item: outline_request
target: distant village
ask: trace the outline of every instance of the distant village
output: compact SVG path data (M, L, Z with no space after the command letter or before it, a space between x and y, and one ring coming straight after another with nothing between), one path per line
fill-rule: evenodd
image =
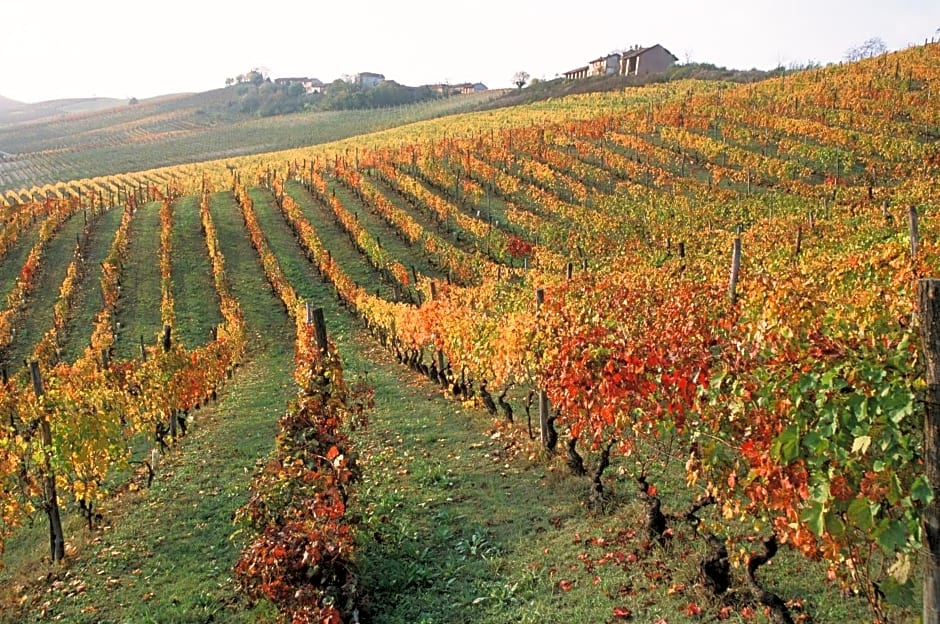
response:
M627 50L611 53L594 59L579 67L563 72L563 77L567 80L574 80L597 76L640 76L665 72L677 62L678 58L660 44L645 47L636 45ZM273 80L275 85L288 87L299 85L307 95L326 94L331 85L316 78L306 77L280 77ZM487 91L488 87L481 82L467 83L456 84L438 83L419 86L441 95L465 95ZM387 79L384 74L371 72L360 72L347 78L344 82L367 90L384 84L397 87L401 86L397 82ZM252 81L252 76L257 70L226 80L226 85L239 84Z
M488 89L485 84L479 82L475 83L445 84L444 83L421 85L423 87L427 87L430 91L444 95L457 95L478 93ZM276 85L287 86L297 84L302 86L307 94L325 94L330 86L317 78L301 77L280 77L273 80ZM372 88L384 84L399 86L394 80L388 80L382 73L361 72L352 76L350 82L364 89Z

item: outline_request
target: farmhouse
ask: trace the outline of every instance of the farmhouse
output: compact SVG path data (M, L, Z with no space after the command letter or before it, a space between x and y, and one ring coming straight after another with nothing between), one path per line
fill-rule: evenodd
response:
M488 90L485 84L477 82L479 83L464 83L453 86L454 91L460 94L467 95Z
M586 78L589 74L590 67L586 65L563 73L566 79L571 80L577 79Z
M367 72L362 72L355 75L355 79L354 82L358 85L364 88L370 88L375 86L386 79L384 75L382 74Z
M313 78L306 80L302 83L305 89L306 93L311 94L315 93L320 94L324 93L326 89L326 84L316 78Z
M603 56L590 62L588 66L588 76L601 75L613 75L618 73L621 62L621 55L618 53L613 53L606 56Z
M644 48L637 46L621 55L619 61L620 65L618 74L628 76L638 76L664 72L674 65L679 59L659 44Z
M488 90L488 87L484 84L479 82L477 83L463 83L454 85L441 83L425 85L427 88L436 93L447 95L467 95Z
M624 76L638 76L664 72L678 61L677 57L659 44L648 47L642 47L638 45L622 53L612 53L593 60L586 65L564 72L565 79L570 80L580 79L592 76L619 75Z
M275 84L282 85L286 85L299 84L303 85L304 89L307 94L324 93L326 85L323 82L316 78L298 77L286 77L284 78L278 78L274 80Z

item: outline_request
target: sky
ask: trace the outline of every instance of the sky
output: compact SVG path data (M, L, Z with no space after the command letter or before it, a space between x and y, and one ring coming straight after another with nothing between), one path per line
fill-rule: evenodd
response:
M491 88L510 87L515 72L526 71L534 78L549 79L609 52L634 46L661 44L683 62L706 62L735 69L770 69L782 65L839 62L849 48L879 36L891 51L940 37L940 0L594 0L587 2L561 2L554 0L281 0L252 2L204 0L0 0L0 95L25 102L78 97L145 98L163 94L204 91L224 86L226 79L261 67L272 77L314 76L326 82L360 72L377 72L402 84L482 82Z

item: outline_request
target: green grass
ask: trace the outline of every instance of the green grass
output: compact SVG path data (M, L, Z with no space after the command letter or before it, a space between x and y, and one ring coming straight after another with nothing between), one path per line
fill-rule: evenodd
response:
M46 331L53 326L53 307L59 293L60 287L70 263L84 224L83 215L79 212L68 218L51 241L46 246L36 279L35 287L28 297L29 312L22 315L13 340L8 349L5 360L15 366L30 357L35 346Z
M123 215L123 210L115 207L101 216L95 227L91 230L85 251L86 257L86 273L83 286L76 291L73 304L73 315L67 325L65 339L62 346L63 356L66 361L75 361L83 352L89 341L97 315L102 309L104 302L100 286L101 264L107 256L110 247Z
M14 244L0 260L0 305L5 307L8 295L12 291L21 268L28 256L30 251L37 241L42 220L37 218L25 231L20 234Z
M153 344L162 328L161 314L160 263L160 203L154 202L140 207L131 222L128 246L128 261L123 271L121 292L116 317L121 326L114 348L116 357L123 359L138 357L141 337L148 344Z
M431 264L420 249L416 250L404 241L399 231L393 228L383 219L365 207L342 184L334 183L331 187L345 207L357 214L360 222L373 236L378 238L383 248L409 269L413 267L421 274L438 279L444 279L447 275Z
M613 622L614 607L630 608L634 622L715 621L721 605L696 585L696 558L702 547L686 527L675 523L676 537L663 549L645 546L642 531L643 509L634 495L633 465L620 459L606 473L611 502L605 514L590 510L584 503L590 489L587 479L569 476L561 458L547 459L525 433L520 391L509 393L519 422L514 428L496 424L480 407L452 402L437 387L400 366L363 333L359 323L334 298L332 287L320 280L264 191L253 189L252 196L265 236L298 294L324 307L330 333L342 353L347 380L366 379L377 391L368 429L352 432L365 475L356 490L352 512L361 514L356 560L365 594L363 617L377 623ZM67 514L69 533L84 544L52 581L35 582L44 574L43 520L10 545L0 586L24 602L17 610L4 609L0 621L131 622L274 622L270 605L251 605L236 593L230 576L241 538L232 539L231 513L242 503L257 461L272 447L277 418L292 395L292 325L265 281L230 192L212 195L211 208L233 289L245 313L250 339L249 356L214 405L197 412L191 434L166 458L151 489L120 497L103 508L108 529L84 536L71 509ZM870 620L859 599L846 599L824 582L825 568L784 550L760 577L785 599L800 598L816 623ZM692 496L678 471L655 477L670 513ZM748 604L737 569L728 622L742 622L741 609ZM346 235L320 229L335 254L348 253ZM142 292L159 284L158 271L140 272ZM129 263L142 263L147 247L137 244ZM702 618L688 616L689 604L702 606ZM368 274L359 260L348 265Z
M219 300L214 289L211 266L202 226L198 197L192 196L179 200L174 206L174 221L172 245L173 251L172 279L177 339L189 348L201 346L211 339L211 330L223 320L219 308Z
M386 623L503 622L612 622L614 607L629 607L636 622L652 622L664 617L669 622L698 621L686 614L690 603L702 606L706 621L714 621L722 605L697 584L696 565L703 546L683 524L673 524L677 536L664 548L646 546L642 528L643 508L636 499L633 480L617 473L621 465L629 471L633 466L616 461L605 481L612 500L606 513L593 512L584 505L590 489L587 479L570 476L561 459L529 458L532 448L522 427L514 430L496 426L479 410L443 401L439 390L385 362L386 356L363 343L350 353L350 369L370 361L369 379L375 384L377 401L368 430L357 436L364 458L364 478L357 495L365 518L358 564L371 597L366 609L374 621ZM835 587L822 585L826 569L784 549L776 562L760 573L767 585L787 599L804 598L806 611L820 622L864 621L868 616L861 601L842 598ZM729 621L744 621L740 610L751 602L743 592L741 570L735 570L737 589L728 597ZM666 513L679 511L677 501L688 497L686 487L664 480Z
M212 194L210 201L210 210L225 260L225 270L230 282L233 293L238 300L249 325L249 338L264 339L264 348L281 351L290 359L293 354L293 326L281 304L266 280L241 218L239 208L233 195L229 191ZM287 381L290 385L290 371L289 367Z
M332 210L313 199L298 182L288 182L286 186L286 192L295 199L338 265L358 284L367 285L381 296L387 298L392 298L392 287L381 281L380 275L358 251L343 227L334 218Z
M347 379L366 378L376 391L377 404L368 429L353 434L363 458L364 478L358 489L358 511L364 514L358 562L369 598L364 610L377 622L482 622L609 621L616 606L627 606L635 615L635 621L693 621L684 614L692 602L714 615L722 606L696 586L696 561L703 548L686 526L676 525L677 539L664 551L643 547L642 508L633 495L636 486L628 476L618 476L618 464L608 470L613 505L608 514L596 514L583 506L590 489L586 479L571 477L559 459L530 461L534 448L521 429L501 430L476 407L468 408L445 399L437 388L399 366L359 331L345 335L351 321L331 300L326 306L332 334L342 351ZM822 622L863 621L867 615L860 601L844 600L834 588L818 591L825 570L786 550L761 576L786 598L809 596L805 608ZM288 278L303 296L318 298L327 293L308 265L305 271L295 243L263 190L255 189L251 193L261 225ZM690 493L681 480L661 475L659 486L667 492L666 505L687 506ZM595 564L593 572L581 559L601 560L607 552L640 553L636 562ZM739 590L728 601L732 621L741 621L740 610L750 602ZM520 419L525 417L517 396L510 395ZM573 589L565 592L558 587L561 580L571 580Z
M107 528L93 537L84 536L73 512L65 511L72 539L92 539L70 563L68 569L57 573L60 583L24 589L26 611L0 615L0 622L16 622L28 612L30 620L57 619L72 622L252 622L265 619L266 607L249 608L237 595L230 576L241 542L232 539L232 514L245 500L247 486L256 462L272 448L278 417L294 391L292 380L292 326L265 284L259 265L239 221L228 218L227 196L216 197L213 208L228 267L240 276L232 285L243 306L250 335L250 359L223 393L219 405L196 412L191 434L164 460L152 488L135 495L127 495L104 508ZM45 545L41 522L10 545L7 562L14 569L40 569ZM0 584L15 585L24 581L0 577ZM159 272L148 274L148 279L159 284ZM151 288L153 283L140 283L141 288Z
M250 187L249 192L255 211L256 217L270 248L277 258L285 276L295 290L297 296L318 306L334 298L333 291L325 284L305 257L293 234L277 208L271 193L260 187Z
M245 501L246 489L256 460L271 449L278 416L291 390L271 381L274 376L288 374L292 363L283 350L266 349L256 342L255 357L226 389L218 406L198 411L191 432L163 462L152 488L135 495L126 495L104 510L107 526L93 537L92 542L71 559L67 569L56 573L61 584L46 585L26 591L25 613L0 615L0 622L53 621L111 623L178 622L255 622L265 608L249 609L237 595L230 575L241 544L232 539L232 513ZM43 555L42 525L25 537L32 538L34 559ZM82 532L73 521L71 531Z

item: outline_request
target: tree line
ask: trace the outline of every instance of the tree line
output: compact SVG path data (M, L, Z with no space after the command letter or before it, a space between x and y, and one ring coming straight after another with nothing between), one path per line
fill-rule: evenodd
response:
M303 85L298 82L290 84L278 84L267 79L255 82L243 82L227 87L235 91L236 95L227 105L242 113L266 117L308 110L353 110L378 108L411 104L436 99L444 96L427 86L411 87L388 81L369 87L338 79L326 86L323 93L307 93Z

